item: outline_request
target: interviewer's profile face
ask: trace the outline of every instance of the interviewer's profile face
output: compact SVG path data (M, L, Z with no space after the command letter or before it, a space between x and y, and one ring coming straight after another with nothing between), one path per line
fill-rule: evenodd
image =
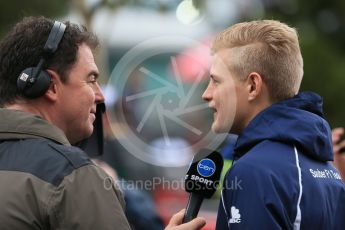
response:
M87 45L83 44L79 46L76 63L72 67L69 73L67 82L62 85L60 97L61 107L61 113L63 116L63 120L65 128L65 133L70 142L73 143L77 142L90 136L93 130L93 123L95 119L96 108L96 104L104 101L104 98L97 80L99 73L98 69L95 63L91 49Z

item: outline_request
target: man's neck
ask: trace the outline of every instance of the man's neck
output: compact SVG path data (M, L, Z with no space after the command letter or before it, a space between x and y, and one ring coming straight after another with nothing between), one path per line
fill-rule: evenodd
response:
M35 115L39 116L51 123L52 123L52 121L48 115L48 114L43 111L45 110L39 109L39 107L28 101L18 101L12 104L8 104L3 107L6 109L8 109L21 111L34 114Z
M248 114L247 118L243 121L242 126L243 127L238 127L237 134L240 134L260 112L264 110L273 104L273 103L267 100L259 104L254 107L252 107L252 111L249 113Z
M24 106L20 104L10 104L12 105L8 105L4 106L4 108L13 110L17 110L25 112L32 113L40 116L39 111L35 110L37 109L26 107L28 106Z

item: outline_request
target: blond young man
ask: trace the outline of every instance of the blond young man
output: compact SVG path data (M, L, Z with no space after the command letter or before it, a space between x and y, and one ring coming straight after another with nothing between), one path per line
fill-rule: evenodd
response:
M217 222L217 229L337 229L344 225L344 212L345 193L344 186L337 171L330 162L333 158L332 152L331 133L328 123L323 118L321 97L314 93L298 93L303 74L303 63L296 30L280 22L271 20L263 20L236 24L222 32L215 38L212 49L214 57L210 73L210 82L202 97L214 111L214 121L211 128L216 132L230 132L240 135L234 147L234 165L227 173L223 187ZM238 186L233 186L236 180Z

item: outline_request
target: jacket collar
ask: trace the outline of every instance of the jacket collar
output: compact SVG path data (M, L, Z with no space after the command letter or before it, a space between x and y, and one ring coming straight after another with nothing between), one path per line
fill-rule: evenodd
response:
M62 130L51 124L49 122L38 116L33 114L21 111L9 109L0 108L0 139L17 139L40 138L45 138L64 145L70 145L70 144Z
M298 148L303 150L305 154L314 159L321 161L328 161L333 160L333 153L331 135L331 130L327 121L323 118L322 105L322 98L317 94L310 92L302 92L293 97L276 103L260 112L249 124L238 137L234 150L239 158L253 147L259 143L266 140L276 141L294 145Z

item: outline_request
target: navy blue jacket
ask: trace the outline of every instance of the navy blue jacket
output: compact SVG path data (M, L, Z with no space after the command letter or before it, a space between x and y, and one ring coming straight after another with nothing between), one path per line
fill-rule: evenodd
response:
M345 229L345 188L338 172L332 165L333 155L331 140L331 133L328 123L324 120L322 112L322 98L314 93L301 93L293 98L276 103L262 111L252 120L239 137L234 148L234 157L235 163L227 173L223 186L222 195L219 207L216 229L334 229Z

